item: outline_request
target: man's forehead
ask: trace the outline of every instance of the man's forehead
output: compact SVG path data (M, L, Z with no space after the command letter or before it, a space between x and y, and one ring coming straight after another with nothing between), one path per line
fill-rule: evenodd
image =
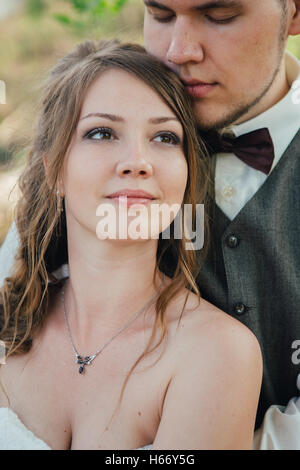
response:
M144 3L151 6L164 7L177 11L182 10L187 10L196 11L206 9L210 9L215 8L240 6L249 0L144 0Z

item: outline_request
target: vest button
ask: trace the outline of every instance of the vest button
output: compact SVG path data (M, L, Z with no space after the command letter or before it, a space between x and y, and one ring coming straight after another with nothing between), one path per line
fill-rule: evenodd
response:
M229 235L226 240L227 246L230 248L235 248L239 245L240 241L238 237L232 234L233 235Z
M245 312L246 314L247 307L242 303L237 303L234 307L234 311L236 315L240 316L244 314Z

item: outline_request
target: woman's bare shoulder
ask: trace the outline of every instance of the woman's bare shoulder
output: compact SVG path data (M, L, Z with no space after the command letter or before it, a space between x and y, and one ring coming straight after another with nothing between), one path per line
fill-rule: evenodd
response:
M187 290L178 297L178 308L182 303L183 298L188 294L188 298L182 315L180 321L177 311L177 325L176 329L177 341L176 340L177 347L185 351L189 351L190 357L195 357L196 361L198 356L209 356L210 352L215 357L227 357L228 361L247 356L255 362L261 363L261 350L257 339L251 330L239 321L232 317L209 302L201 298L199 304L198 297L193 293Z
M184 312L174 335L170 357L173 359L174 369L165 397L160 426L154 444L154 448L164 448L168 439L182 443L186 438L190 446L194 439L194 449L250 449L252 443L254 424L262 377L262 363L259 345L253 333L241 323L203 299L198 303L197 297L193 294L188 297ZM175 433L179 426L182 434ZM181 301L177 298L178 307Z

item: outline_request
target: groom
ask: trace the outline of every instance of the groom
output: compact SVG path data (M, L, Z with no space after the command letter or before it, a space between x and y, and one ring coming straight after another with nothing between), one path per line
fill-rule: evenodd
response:
M163 61L180 76L193 100L199 126L202 131L218 130L221 137L212 144L212 157L215 194L212 217L212 241L208 258L197 280L202 296L252 329L260 343L264 361L264 376L257 418L256 427L260 426L266 410L272 405L286 405L290 398L298 394L296 384L300 368L298 361L293 361L294 346L300 339L300 110L299 96L300 64L292 55L285 52L288 36L300 34L300 0L145 0L145 44L148 51Z

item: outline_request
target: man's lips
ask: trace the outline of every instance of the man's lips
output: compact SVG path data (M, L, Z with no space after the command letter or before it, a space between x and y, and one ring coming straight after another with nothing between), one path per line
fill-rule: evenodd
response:
M190 80L183 80L186 89L190 96L194 98L202 98L208 95L211 91L215 89L218 84L219 83L208 82L204 82L197 80L192 79Z

